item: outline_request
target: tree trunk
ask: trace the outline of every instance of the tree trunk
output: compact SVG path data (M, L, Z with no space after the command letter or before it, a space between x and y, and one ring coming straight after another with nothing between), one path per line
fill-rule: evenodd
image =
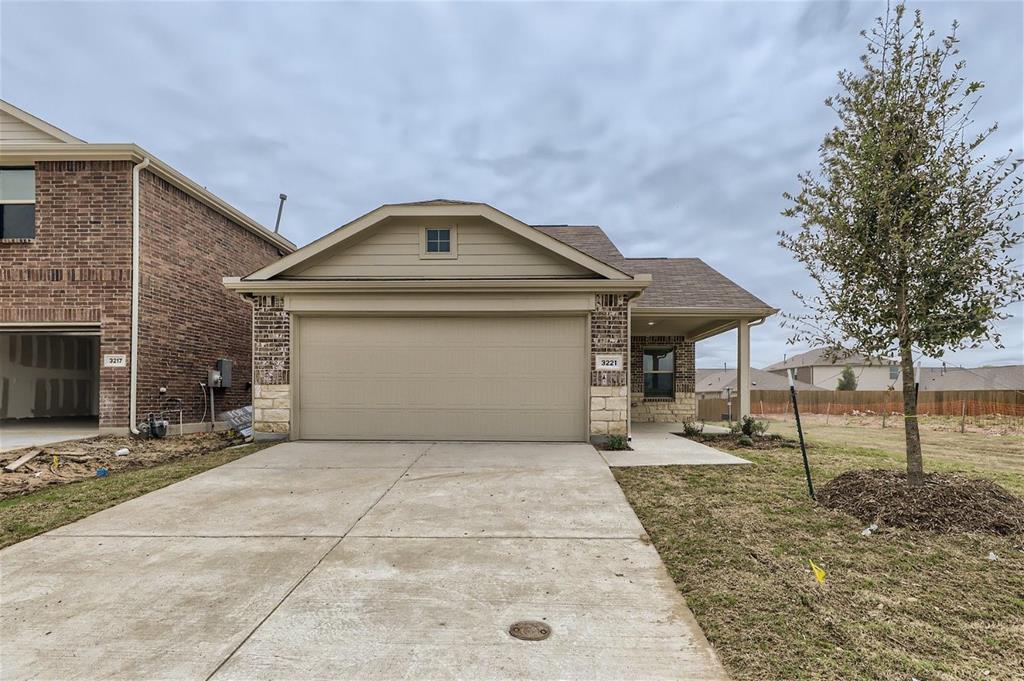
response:
M912 352L909 344L901 343L900 353L903 393L908 485L912 487L921 487L924 483L924 475L917 409L917 391L915 387L915 379Z

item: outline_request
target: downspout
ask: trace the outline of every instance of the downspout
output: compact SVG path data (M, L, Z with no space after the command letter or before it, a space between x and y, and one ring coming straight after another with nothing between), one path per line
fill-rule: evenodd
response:
M147 156L143 161L133 166L132 227L132 287L131 310L131 357L130 361L129 422L130 432L134 435L140 435L137 425L137 408L136 401L137 395L139 307L139 298L140 284L139 280L140 266L140 177L141 171L150 165L151 159Z

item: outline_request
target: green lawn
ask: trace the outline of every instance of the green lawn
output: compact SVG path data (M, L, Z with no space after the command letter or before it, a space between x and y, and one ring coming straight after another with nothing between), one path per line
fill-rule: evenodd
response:
M34 493L0 501L0 548L75 521L94 513L250 454L274 443L258 443L176 460L162 465L117 473L105 478L92 478L79 482L46 488Z
M884 529L869 538L860 535L864 524L846 515L817 507L807 496L799 449L738 453L755 463L751 466L703 467L659 467L615 469L615 474L697 618L731 675L737 679L1020 679L1024 665L1024 536L950 535ZM932 470L959 470L995 480L1019 494L1024 494L1024 438L968 434L954 438L926 434L926 467ZM811 431L813 469L819 486L845 469L901 467L902 461L887 432L831 432L821 426ZM809 559L827 570L826 582L819 586L808 567ZM987 560L992 551L1000 560Z

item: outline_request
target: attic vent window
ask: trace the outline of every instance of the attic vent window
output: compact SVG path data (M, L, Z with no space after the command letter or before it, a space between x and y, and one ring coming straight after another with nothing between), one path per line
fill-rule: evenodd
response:
M451 253L451 239L450 230L446 229L427 229L426 242L428 253Z
M421 241L420 258L455 258L457 254L457 233L455 227L430 227L421 229Z

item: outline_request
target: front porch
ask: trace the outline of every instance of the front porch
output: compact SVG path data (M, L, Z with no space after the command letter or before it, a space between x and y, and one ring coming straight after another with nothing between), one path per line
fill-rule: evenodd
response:
M630 354L629 375L630 423L680 423L697 419L696 382L696 342L733 330L737 330L737 380L736 403L738 407L737 418L750 413L750 327L761 323L765 317L750 319L749 312L723 310L656 308L639 308L630 310Z

